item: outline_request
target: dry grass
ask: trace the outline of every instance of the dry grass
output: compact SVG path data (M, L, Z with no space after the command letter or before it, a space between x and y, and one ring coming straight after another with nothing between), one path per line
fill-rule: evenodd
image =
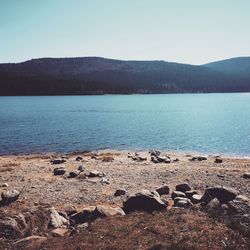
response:
M247 240L242 237L238 233L231 230L224 225L219 223L200 212L178 209L174 209L166 212L152 214L140 213L136 213L123 217L116 217L104 219L97 221L91 225L90 229L81 231L79 234L75 234L70 237L62 238L59 242L57 239L51 238L40 247L47 249L214 249L248 249Z

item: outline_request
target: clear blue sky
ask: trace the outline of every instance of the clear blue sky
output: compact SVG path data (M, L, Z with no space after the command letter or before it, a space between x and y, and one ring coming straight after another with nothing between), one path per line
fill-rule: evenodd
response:
M250 56L250 0L0 0L0 62L17 62L40 57L56 57L99 56L111 58L144 60L159 59L196 64L200 64L215 60L239 56Z

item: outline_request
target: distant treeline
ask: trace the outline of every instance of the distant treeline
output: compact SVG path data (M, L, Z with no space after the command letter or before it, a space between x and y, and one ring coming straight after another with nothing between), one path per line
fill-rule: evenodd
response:
M226 74L207 67L154 61L150 62L120 61L98 58L83 58L77 62L70 59L41 59L33 60L19 64L4 64L0 65L0 95L82 95L105 94L122 94L145 93L182 93L203 92L207 93L212 92L246 92L250 91L250 78L246 75L240 75Z

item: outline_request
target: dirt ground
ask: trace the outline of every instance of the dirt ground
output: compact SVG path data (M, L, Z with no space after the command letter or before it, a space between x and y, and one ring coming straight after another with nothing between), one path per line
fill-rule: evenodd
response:
M62 209L72 205L81 208L89 205L108 204L115 204L120 205L127 196L115 197L114 192L119 188L126 189L128 194L145 189L153 190L163 184L169 185L170 191L175 189L176 185L183 182L187 182L195 190L202 194L205 188L210 186L221 185L233 188L250 199L250 184L249 180L242 177L245 172L250 172L250 159L222 157L223 163L214 163L215 156L207 156L207 160L201 161L189 161L193 156L185 154L166 152L162 152L162 155L168 155L172 160L178 158L179 161L168 163L152 163L149 152L137 152L141 156L146 157L147 161L134 161L129 155L133 156L136 152L123 151L103 151L89 152L65 155L68 158L64 164L53 164L49 161L62 157L59 155L54 154L38 155L0 156L0 192L12 188L23 190L22 194L18 200L19 206L49 205ZM84 166L85 170L75 178L68 178L68 172L77 170L80 165ZM61 176L55 176L53 173L54 168L64 166L67 172ZM90 178L86 177L89 172L95 170L105 174L105 177L98 177ZM76 162L76 156L81 156L82 160ZM3 187L4 182L8 184L8 187Z

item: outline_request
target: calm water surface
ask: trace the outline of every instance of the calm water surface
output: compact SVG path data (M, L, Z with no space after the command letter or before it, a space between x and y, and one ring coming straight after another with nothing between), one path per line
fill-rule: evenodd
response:
M151 149L189 151L195 151L216 154L225 154L250 156L250 93L238 93L236 94L193 94L147 95L70 96L16 97L0 97L0 154L40 152L64 152L90 150L105 148L120 149Z

